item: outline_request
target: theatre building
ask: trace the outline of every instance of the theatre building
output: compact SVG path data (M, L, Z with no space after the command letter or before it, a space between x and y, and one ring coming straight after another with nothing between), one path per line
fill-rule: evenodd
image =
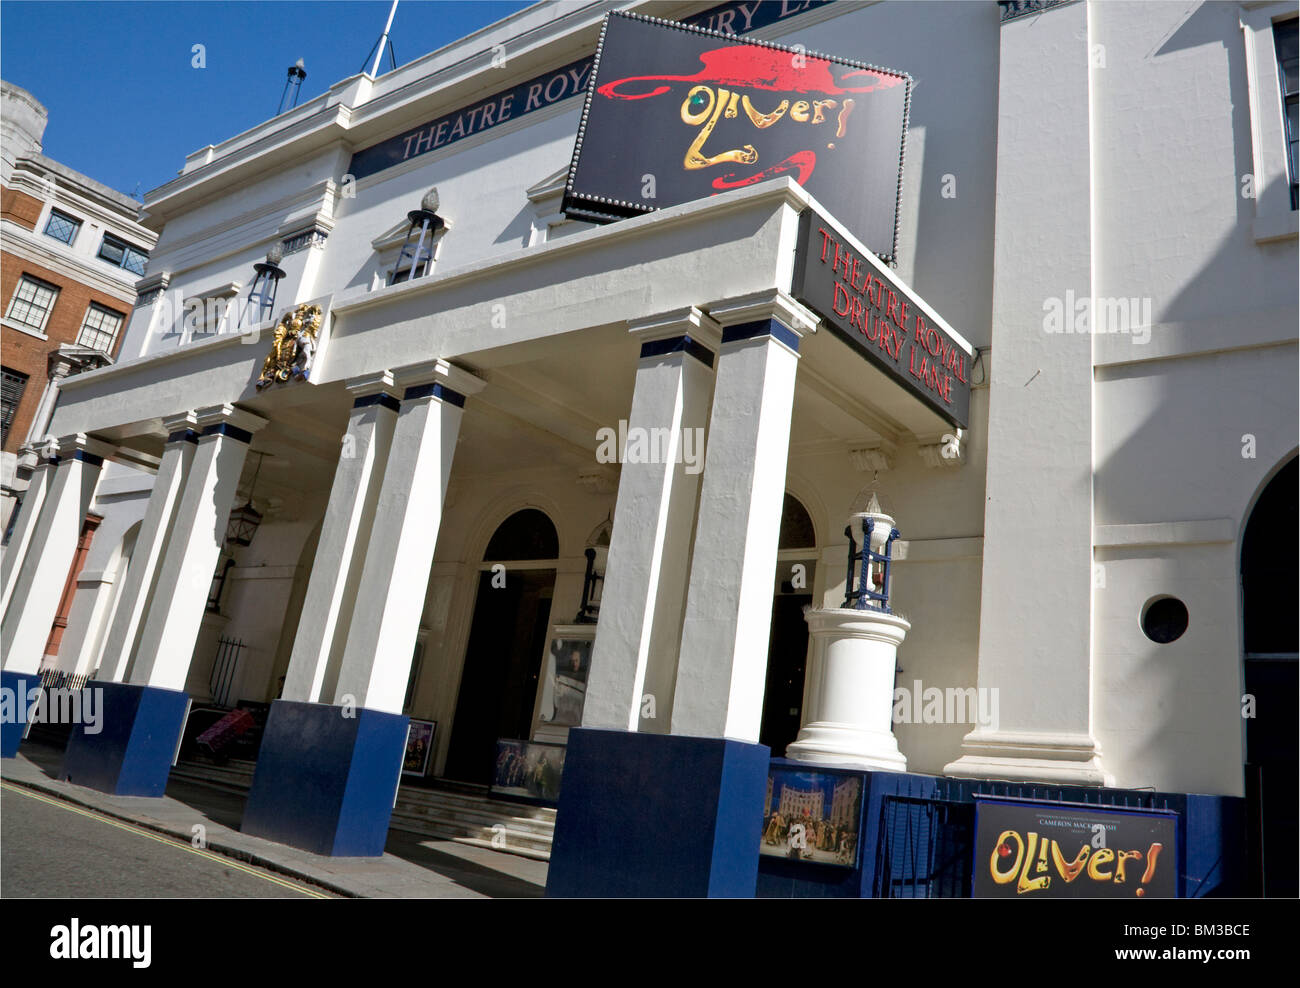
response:
M114 579L78 591L68 624L83 629L58 666L103 691L104 731L72 730L62 776L105 791L158 795L199 711L251 710L260 736L242 829L327 855L378 854L405 801L448 793L546 823L550 895L979 896L1294 894L1296 839L1296 14L1286 3L541 3L377 78L362 73L256 128L190 154L177 178L145 195L141 223L158 234L116 365L67 378L47 432L58 448L35 472L5 556L4 685L33 682L88 511L116 519L84 565ZM17 750L24 725L5 724L5 755Z

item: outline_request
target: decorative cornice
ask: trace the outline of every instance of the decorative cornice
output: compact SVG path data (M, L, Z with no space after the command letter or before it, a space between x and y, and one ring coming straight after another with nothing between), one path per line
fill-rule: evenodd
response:
M1040 13L1051 8L1062 6L1075 2L1075 0L999 0L1000 14L1000 22L1002 23L1022 17Z

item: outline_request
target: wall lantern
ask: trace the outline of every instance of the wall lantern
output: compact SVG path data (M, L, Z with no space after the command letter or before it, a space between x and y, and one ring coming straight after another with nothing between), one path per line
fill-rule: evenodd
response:
M445 226L445 222L436 212L440 203L437 187L431 187L421 201L421 208L408 213L409 226L389 284L396 284L403 280L409 281L427 274L433 262L433 243L435 235ZM409 260L409 266L404 269L403 264Z
M272 316L274 308L278 283L287 273L278 266L284 255L282 244L277 240L272 245L266 254L266 261L254 264L255 277L246 300L239 324L241 328L248 319L251 311L254 316L251 325L259 325Z
M894 526L894 519L883 511L874 491L862 493L855 501L844 533L849 539L844 607L860 610L877 610L889 614L890 572L892 546L901 534Z
M263 519L263 514L255 509L252 498L261 465L266 453L255 453L260 457L255 472L247 500L242 506L232 510L228 523L226 540L229 545L246 547L250 545L255 534Z
M592 624L597 623L606 566L608 548L612 529L612 514L596 528L588 538L584 554L587 559L581 605L573 624Z

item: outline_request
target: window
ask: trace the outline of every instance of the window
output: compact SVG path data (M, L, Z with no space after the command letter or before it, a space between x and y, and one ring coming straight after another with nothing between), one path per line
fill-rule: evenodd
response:
M93 303L88 308L77 341L78 345L87 347L107 353L111 353L124 318L122 314Z
M148 259L147 252L109 234L105 234L98 255L101 259L139 275L144 274Z
M1297 210L1297 140L1299 136L1297 122L1297 26L1300 20L1293 19L1274 24L1274 39L1282 97L1284 136L1286 143L1291 210Z
M55 286L27 275L22 275L10 305L7 318L39 333L43 331L46 321L60 290Z
M12 422L26 386L28 376L6 368L0 368L0 445L6 443L10 426Z
M68 245L72 245L81 225L81 221L57 210L51 210L44 232L47 235Z

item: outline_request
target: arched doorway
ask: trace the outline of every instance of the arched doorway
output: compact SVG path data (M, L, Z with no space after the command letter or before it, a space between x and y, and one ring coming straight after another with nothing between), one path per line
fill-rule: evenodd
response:
M778 562L772 615L760 742L770 747L774 757L783 757L786 747L796 739L800 727L809 632L802 611L813 602L812 588L816 562L816 535L810 514L796 498L787 492L784 501L778 547Z
M1264 488L1250 515L1243 535L1241 558L1245 692L1254 699L1254 714L1246 719L1246 781L1253 871L1261 895L1295 897L1297 893L1297 654L1296 600L1299 591L1295 556L1297 542L1298 459L1293 457Z
M498 738L530 739L540 671L547 638L559 542L554 525L542 511L529 508L517 512L501 523L489 542L484 555L444 773L447 778L484 785L491 782Z

